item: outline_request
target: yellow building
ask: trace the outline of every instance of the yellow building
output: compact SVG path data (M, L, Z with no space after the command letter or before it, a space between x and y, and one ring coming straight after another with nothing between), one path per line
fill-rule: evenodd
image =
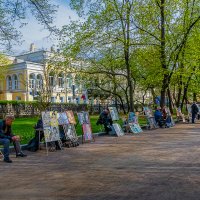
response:
M0 100L15 100L32 101L38 98L38 97L48 86L49 90L50 97L49 101L54 102L68 102L81 103L87 99L82 98L86 93L86 89L84 89L82 85L78 79L75 74L71 73L60 72L56 74L54 71L49 71L48 74L45 74L47 70L46 71L48 60L52 56L53 52L42 50L35 51L34 45L31 44L30 52L26 53L16 56L7 56L13 62L6 71L5 78L0 81Z

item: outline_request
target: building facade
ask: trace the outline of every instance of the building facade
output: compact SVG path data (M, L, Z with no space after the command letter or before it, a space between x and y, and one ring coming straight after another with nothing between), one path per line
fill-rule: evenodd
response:
M31 44L30 52L25 53L17 56L8 56L8 58L12 63L7 69L3 79L0 82L0 100L14 100L33 101L39 98L39 96L42 96L44 92L48 92L50 96L49 101L53 102L64 103L68 102L79 103L86 103L87 100L86 91L77 75L73 73L67 72L64 70L58 70L56 71L50 68L47 70L48 66L48 62L54 53L49 51L43 50L35 51L33 44Z

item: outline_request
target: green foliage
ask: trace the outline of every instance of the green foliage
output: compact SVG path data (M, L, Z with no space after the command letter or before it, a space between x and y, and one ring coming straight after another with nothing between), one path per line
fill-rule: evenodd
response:
M0 1L0 25L1 29L0 30L0 44L9 48L11 47L11 43L15 42L19 42L22 36L19 30L21 28L26 25L28 21L27 16L31 14L33 16L37 19L38 23L42 24L46 28L51 31L51 32L56 30L55 27L51 26L52 24L54 15L56 11L57 6L56 6L50 3L52 2L48 0L36 0L38 1L32 0L8 0L4 1Z

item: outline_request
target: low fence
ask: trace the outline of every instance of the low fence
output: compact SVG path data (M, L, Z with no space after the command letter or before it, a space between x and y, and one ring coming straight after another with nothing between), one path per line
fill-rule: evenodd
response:
M39 110L37 105L35 103L31 104L33 103L14 103L14 104L10 102L8 103L0 104L0 118L4 118L7 115L13 115L16 117L28 117L37 116L41 114L41 110ZM53 110L56 111L61 112L65 110L72 110L75 112L86 110L88 109L86 104L78 104L80 105L74 104L52 104L46 109L49 111Z

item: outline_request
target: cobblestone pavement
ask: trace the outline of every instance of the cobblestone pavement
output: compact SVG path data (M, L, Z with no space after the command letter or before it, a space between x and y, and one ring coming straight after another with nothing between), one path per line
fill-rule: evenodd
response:
M47 157L45 149L35 153L27 152L28 158L15 158L13 153L11 156L13 163L5 163L0 160L0 199L3 200L92 200L200 200L200 124L179 124L172 128L147 131L138 135L128 135L121 137L96 137L96 142L82 145L76 148L66 148L62 151L52 152L51 151Z

